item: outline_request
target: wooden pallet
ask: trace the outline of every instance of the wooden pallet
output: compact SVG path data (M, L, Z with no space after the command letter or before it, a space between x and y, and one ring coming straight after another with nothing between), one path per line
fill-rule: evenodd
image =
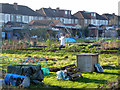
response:
M75 64L71 64L73 65L69 65L64 68L67 70L67 74L70 78L70 80L75 80L79 78L83 78L83 77L80 71L76 66Z

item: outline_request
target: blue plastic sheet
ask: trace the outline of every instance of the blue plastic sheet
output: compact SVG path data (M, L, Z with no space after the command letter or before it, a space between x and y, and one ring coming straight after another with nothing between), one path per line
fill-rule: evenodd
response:
M77 41L73 38L66 38L65 42L72 43L76 43Z

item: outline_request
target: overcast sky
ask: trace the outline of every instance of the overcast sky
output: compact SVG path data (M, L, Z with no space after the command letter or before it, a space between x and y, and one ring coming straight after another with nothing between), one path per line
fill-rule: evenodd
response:
M106 13L110 13L110 14L114 13L118 15L118 3L120 0L0 0L0 3L8 3L13 4L15 2L19 4L17 5L24 5L29 7L34 10L39 9L43 7L47 8L50 7L54 9L58 7L61 9L65 9L73 11L72 12L72 14L78 12L76 11L86 10L84 11L96 12L100 14Z

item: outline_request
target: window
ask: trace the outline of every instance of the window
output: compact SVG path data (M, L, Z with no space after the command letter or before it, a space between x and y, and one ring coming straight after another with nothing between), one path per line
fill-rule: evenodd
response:
M97 22L98 26L100 23L100 21L98 19Z
M73 19L69 19L69 24L71 24L72 20Z
M120 22L119 20L119 24L120 26Z
M87 24L87 19L85 19L85 24Z
M39 17L39 20L43 20L44 18L43 17Z
M66 16L67 15L67 11L65 11Z
M21 22L21 16L16 16L16 20L17 22Z
M69 24L69 19L65 18L64 17L64 22L65 24Z
M91 13L91 15L94 19L96 17L96 13Z
M32 21L32 16L29 16L29 22Z
M93 22L94 26L96 24L96 20L94 18L93 20L94 24Z
M10 14L5 14L5 22L6 24L9 20L10 22Z
M72 24L74 24L74 19L72 19Z
M64 23L64 19L62 18L60 18L60 20L63 24Z
M48 20L51 20L51 18L48 18Z
M28 19L29 19L28 16L22 16L22 20L24 23L28 23L29 22Z
M100 21L100 25L104 24L103 23L101 19Z
M67 24L67 19L64 19L64 23Z
M69 10L69 15L71 15L71 12Z
M91 24L94 24L94 20L92 18L91 20Z
M11 15L11 21L14 21L14 17L15 16Z
M75 24L78 24L78 19L75 19Z
M35 16L33 16L33 20L37 20L37 17Z
M59 20L59 17L56 17L56 20Z
M94 13L94 17L96 17L96 13Z
M0 22L4 22L4 14L0 13Z

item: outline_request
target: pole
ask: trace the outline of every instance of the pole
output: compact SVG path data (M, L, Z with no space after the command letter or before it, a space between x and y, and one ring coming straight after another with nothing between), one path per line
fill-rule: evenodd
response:
M97 43L98 41L98 27L96 27L97 33L96 38Z

